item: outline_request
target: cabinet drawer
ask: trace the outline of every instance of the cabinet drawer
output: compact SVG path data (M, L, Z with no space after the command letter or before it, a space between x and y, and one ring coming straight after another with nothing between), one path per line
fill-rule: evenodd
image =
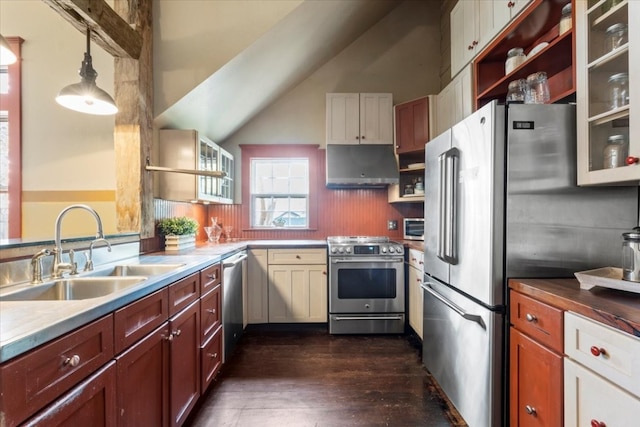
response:
M222 362L222 329L220 326L201 348L201 359L202 365L201 369L202 375L202 393L204 393L209 385L215 377L221 366Z
M180 311L199 298L200 294L200 273L195 273L168 286L169 310L169 316L172 316Z
M200 299L200 308L201 312L200 316L201 320L201 342L204 342L211 334L215 330L221 325L221 286L218 286Z
M546 346L561 354L563 353L563 314L562 310L556 308L514 291L510 291L510 319L512 324L519 330Z
M118 354L152 331L168 319L168 290L165 288L143 298L119 310L114 313L114 321L115 329L114 333L115 347L115 353Z
M221 267L219 263L218 263L201 270L200 275L200 295L205 295L209 291L217 286L221 284Z
M425 270L423 270L424 258L424 253L425 252L414 249L409 249L408 258L408 264L411 266L416 268L422 272Z
M564 387L565 427L592 425L630 427L638 425L637 415L640 414L640 400L570 359L564 358Z
M565 353L571 358L606 378L613 383L629 391L640 398L640 339L628 334L568 311L565 315Z
M327 258L326 249L268 249L268 264L326 264Z
M114 356L113 317L109 315L66 335L27 354L5 364L0 367L0 407L3 413L2 425L10 426L18 424L68 390L103 365Z

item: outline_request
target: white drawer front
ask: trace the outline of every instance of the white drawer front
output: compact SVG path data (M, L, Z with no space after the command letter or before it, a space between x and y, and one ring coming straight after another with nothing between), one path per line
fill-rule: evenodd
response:
M640 414L640 400L573 361L565 357L564 366L564 403L565 427L572 427L598 425L592 421L600 422L602 426L633 427L638 426L638 414Z
M423 272L424 259L424 255L423 251L420 251L416 249L409 249L408 258L408 264L416 268L421 272Z
M565 354L585 366L617 385L640 397L640 339L631 335L570 312L565 312Z
M268 264L326 264L327 260L327 253L326 249L268 249Z

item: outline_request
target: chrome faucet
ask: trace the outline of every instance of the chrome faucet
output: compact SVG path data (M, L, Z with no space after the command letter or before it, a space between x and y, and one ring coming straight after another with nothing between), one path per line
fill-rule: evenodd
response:
M96 243L104 243L108 246L108 251L111 252L111 246L109 242L104 238L96 238L90 243L88 256L85 252L86 261L84 269L84 271L92 271L93 269L93 258L92 260L93 252L93 248Z
M106 241L104 237L102 222L98 214L94 209L87 205L81 204L75 204L67 207L61 211L56 220L55 229L55 247L52 251L54 258L52 266L51 277L54 278L61 278L64 271L70 271L72 275L77 273L77 265L74 261L73 257L74 257L72 249L69 251L70 263L63 263L61 259L62 252L61 233L61 222L66 213L74 209L82 209L87 211L92 214L97 224L96 240L93 241L90 246L90 252L92 249L93 243L97 241ZM112 247L107 243L110 252L111 248ZM88 263L90 258L86 259ZM92 268L92 260L90 265Z

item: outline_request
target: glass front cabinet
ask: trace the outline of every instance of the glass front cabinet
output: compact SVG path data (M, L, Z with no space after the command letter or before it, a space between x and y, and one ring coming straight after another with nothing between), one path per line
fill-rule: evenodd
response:
M577 0L575 17L576 27L577 97L578 185L602 185L611 184L638 185L640 181L640 26L640 0Z
M233 203L234 158L231 154L195 130L185 130L161 129L159 133L159 162L161 166L170 168L207 171L222 171L227 174L224 178L176 173L162 173L158 175L159 187L159 197L166 200L229 204Z

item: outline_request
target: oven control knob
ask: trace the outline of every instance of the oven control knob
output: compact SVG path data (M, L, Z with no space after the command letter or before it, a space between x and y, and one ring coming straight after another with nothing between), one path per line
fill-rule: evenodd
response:
M344 248L340 247L341 248L338 248L339 253L342 253L340 254L344 253Z
M331 253L335 254L336 252L337 254L337 249L334 247L331 248Z
M351 251L351 247L347 247L346 249L346 253L349 254L350 254L352 250Z
M399 254L402 254L403 252L403 248L401 246L397 246L396 248L396 252Z
M387 248L383 246L381 249L382 254L383 253L386 253L387 252Z

